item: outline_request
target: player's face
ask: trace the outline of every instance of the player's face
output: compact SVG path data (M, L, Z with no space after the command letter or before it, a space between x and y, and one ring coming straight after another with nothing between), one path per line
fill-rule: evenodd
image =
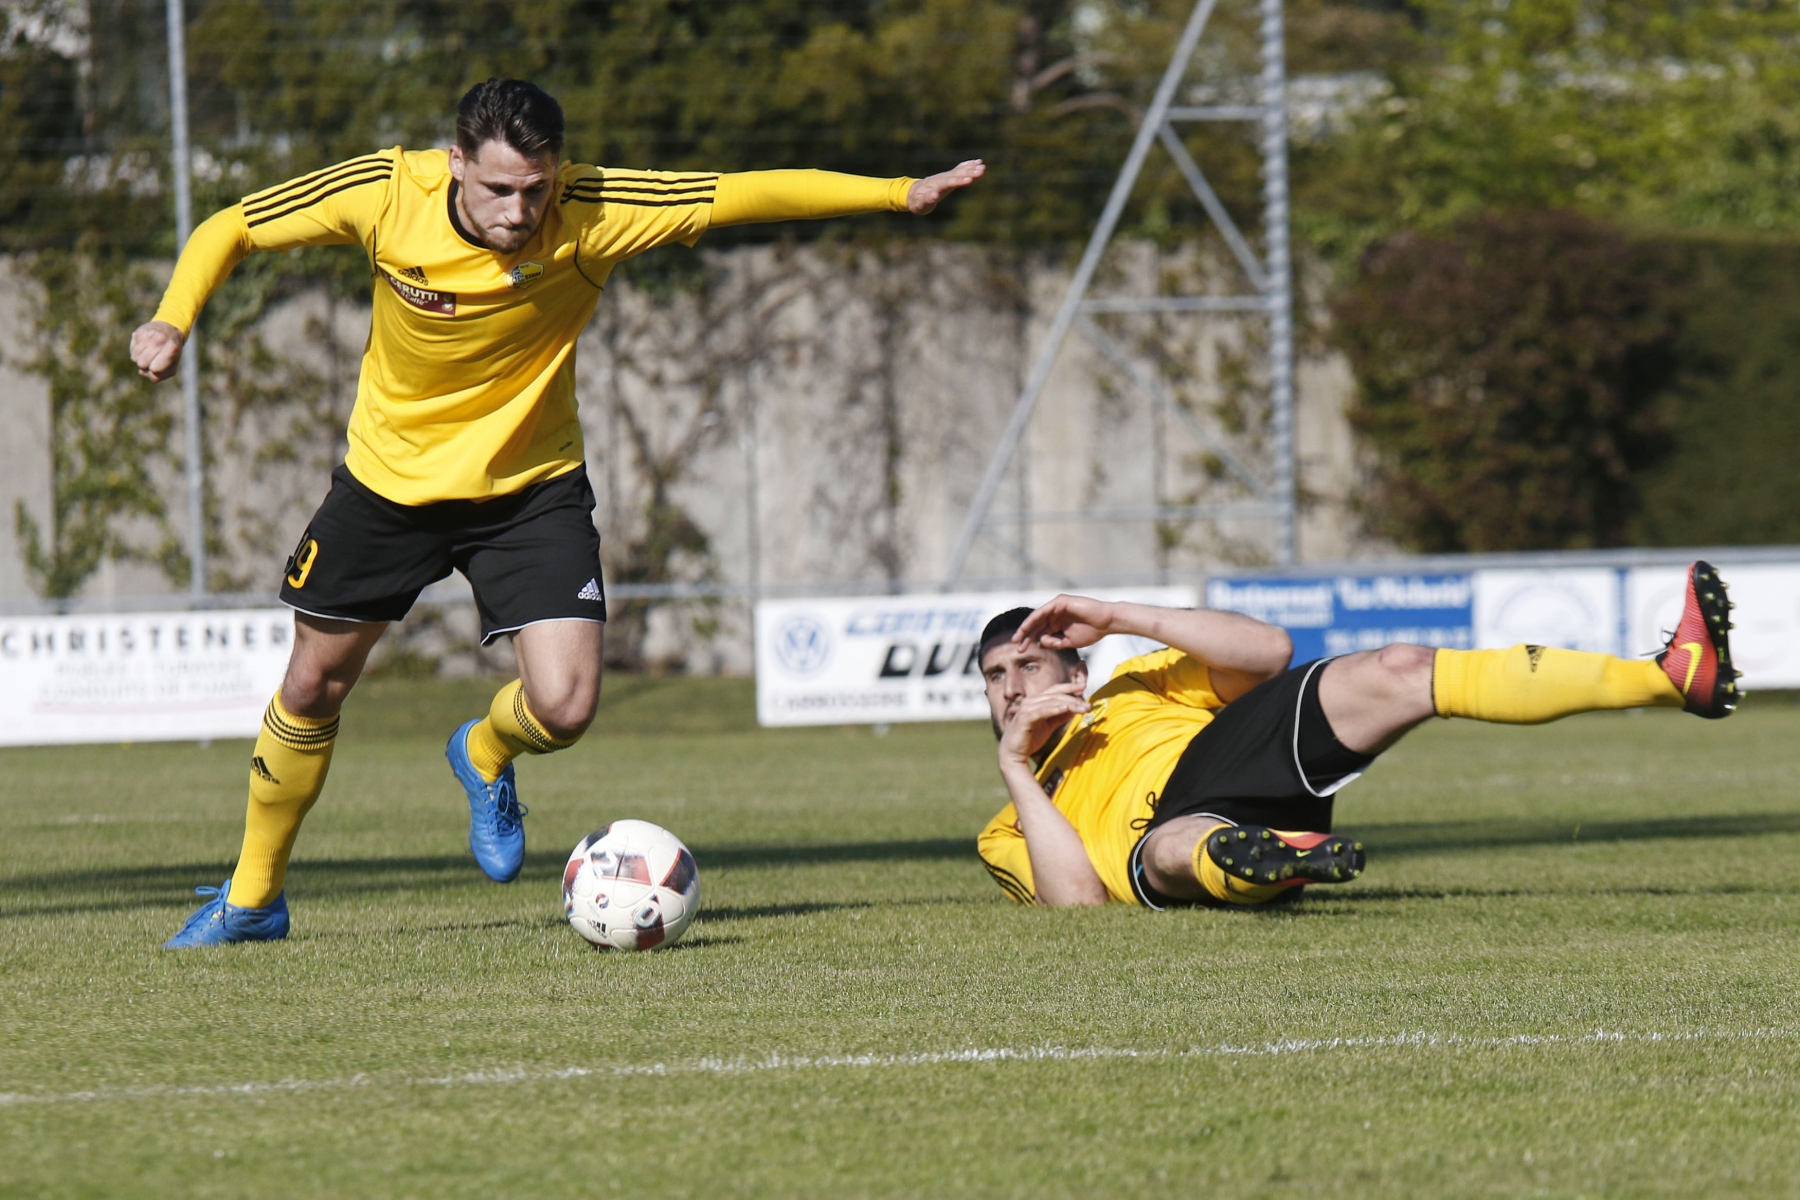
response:
M527 244L540 226L553 193L558 163L554 154L528 156L501 140L485 142L475 155L465 155L458 145L450 149L450 169L460 185L457 202L469 233L502 255L516 253Z
M986 693L995 732L999 736L1005 723L1010 720L1020 703L1057 685L1071 682L1079 675L1085 680L1085 667L1069 667L1059 654L1034 643L1023 648L1010 641L988 650L982 661Z

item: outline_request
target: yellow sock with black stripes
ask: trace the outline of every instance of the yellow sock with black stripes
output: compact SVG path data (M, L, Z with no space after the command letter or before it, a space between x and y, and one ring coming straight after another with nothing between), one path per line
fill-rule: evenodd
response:
M1433 700L1437 715L1465 717L1498 723L1529 724L1549 722L1578 712L1657 706L1682 707L1684 697L1655 660L1629 660L1603 654L1521 644L1505 650L1462 651L1439 649L1434 658Z
M470 728L467 738L467 748L471 762L486 781L493 783L509 763L521 754L545 754L569 747L578 739L558 739L550 735L530 711L520 681L515 680L501 689L493 698L488 716Z
M235 906L257 908L270 904L283 889L288 862L299 827L321 791L330 763L339 725L338 715L327 718L297 717L284 710L278 693L268 706L253 752L244 840L227 901Z

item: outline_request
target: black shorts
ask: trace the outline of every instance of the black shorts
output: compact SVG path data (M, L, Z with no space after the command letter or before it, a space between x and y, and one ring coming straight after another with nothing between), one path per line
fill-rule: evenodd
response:
M485 500L455 500L415 506L402 505L374 493L340 464L332 473L332 486L287 563L279 599L302 614L360 622L390 622L402 619L425 587L460 569L471 584L480 616L482 644L535 622L565 619L606 620L599 555L600 539L591 517L596 502L584 467L508 495Z
M1170 898L1150 887L1143 877L1141 850L1150 833L1172 819L1193 815L1212 816L1229 823L1267 826L1284 830L1326 832L1331 829L1334 793L1361 774L1374 757L1350 751L1338 740L1324 714L1318 696L1319 676L1328 659L1295 667L1263 683L1224 707L1188 744L1158 798L1153 815L1130 857L1130 878L1139 902L1156 909L1204 904L1208 902Z

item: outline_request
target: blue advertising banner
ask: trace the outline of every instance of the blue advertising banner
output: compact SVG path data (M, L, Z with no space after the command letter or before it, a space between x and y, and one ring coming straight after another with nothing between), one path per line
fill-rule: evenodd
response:
M1293 638L1296 663L1402 642L1464 650L1475 646L1473 574L1393 574L1307 578L1275 577L1215 577L1207 582L1206 607L1243 613L1285 628Z

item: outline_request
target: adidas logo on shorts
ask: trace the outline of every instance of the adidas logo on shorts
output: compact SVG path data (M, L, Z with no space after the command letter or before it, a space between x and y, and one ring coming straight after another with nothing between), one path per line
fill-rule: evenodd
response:
M601 601L603 597L597 579L593 578L578 592L577 599L588 601Z

